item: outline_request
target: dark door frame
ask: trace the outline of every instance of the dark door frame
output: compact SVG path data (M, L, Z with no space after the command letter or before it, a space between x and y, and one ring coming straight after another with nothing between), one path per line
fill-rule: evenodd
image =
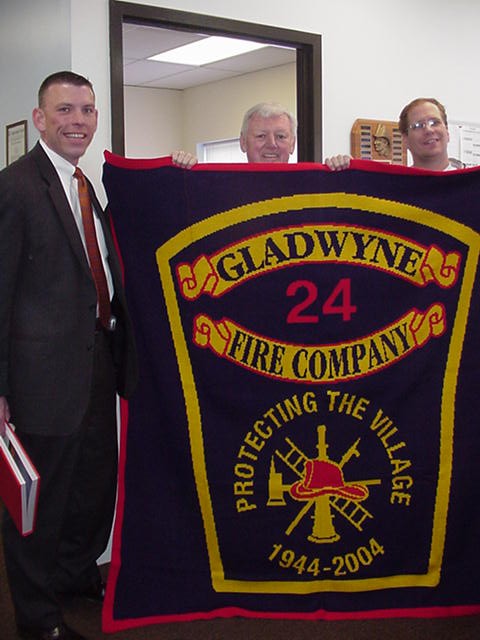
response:
M216 35L239 37L267 43L292 47L296 49L297 116L298 121L297 142L297 153L298 161L322 162L322 84L321 61L321 35L198 14L114 0L109 0L110 52L112 139L112 152L124 156L125 145L124 124L123 58L123 39L122 26L124 22Z

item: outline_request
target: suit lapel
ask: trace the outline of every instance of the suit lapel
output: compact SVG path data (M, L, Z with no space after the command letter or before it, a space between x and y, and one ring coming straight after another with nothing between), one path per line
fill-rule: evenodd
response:
M54 208L62 224L66 235L74 253L87 274L91 277L91 271L86 256L83 244L72 212L63 187L56 171L50 160L38 143L31 152L39 169L41 176L48 185L48 191L54 206Z
M38 142L32 151L35 161L44 180L48 185L48 190L55 209L63 226L66 235L73 251L87 275L91 278L91 273L81 237L63 187L54 166ZM121 270L108 222L91 184L87 178L92 204L100 219L109 256L108 260L115 290L117 290L121 281Z
M121 268L113 238L108 215L104 211L97 198L92 185L87 177L87 181L92 204L95 212L99 216L108 253L108 262L114 285L114 289L117 291L121 282Z

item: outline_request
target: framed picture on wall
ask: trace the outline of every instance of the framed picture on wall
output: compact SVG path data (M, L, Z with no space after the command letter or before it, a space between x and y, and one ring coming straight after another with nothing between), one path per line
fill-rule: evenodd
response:
M6 125L6 165L8 166L27 152L27 120L23 120L12 124Z

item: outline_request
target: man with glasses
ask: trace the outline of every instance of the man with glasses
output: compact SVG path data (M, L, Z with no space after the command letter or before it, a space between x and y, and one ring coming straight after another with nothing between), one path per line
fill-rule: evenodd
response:
M452 170L456 168L449 161L447 147L449 139L447 116L444 106L434 98L417 98L404 107L399 118L399 128L413 159L413 167L439 171Z
M458 169L449 161L447 148L449 139L448 123L445 108L436 98L417 98L403 108L399 118L399 128L407 147L412 155L413 167L428 170L443 171ZM331 170L341 170L349 167L351 157L346 155L339 155L325 159L325 163Z

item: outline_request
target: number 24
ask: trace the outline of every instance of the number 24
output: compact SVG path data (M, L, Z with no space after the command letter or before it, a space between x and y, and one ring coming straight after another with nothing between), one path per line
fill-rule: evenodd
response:
M319 323L319 315L310 313L303 313L316 302L318 295L318 288L312 281L306 280L296 280L289 284L286 291L286 296L291 297L296 296L298 292L305 291L305 295L301 301L294 305L287 315L287 324L302 323ZM322 305L322 314L327 315L337 314L341 316L343 321L347 321L351 320L352 314L357 311L357 307L351 304L351 281L348 277L339 280L335 287Z

